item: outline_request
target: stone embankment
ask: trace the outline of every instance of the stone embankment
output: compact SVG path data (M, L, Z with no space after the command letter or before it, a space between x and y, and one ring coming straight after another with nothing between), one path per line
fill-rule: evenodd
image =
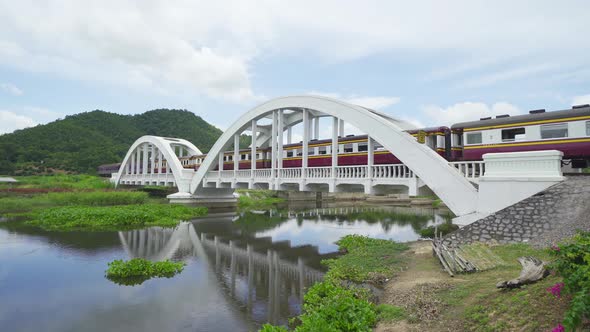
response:
M520 202L464 227L446 236L444 242L451 247L474 242L487 242L510 243L528 242L538 247L547 247L574 235L577 230L590 231L590 176L568 176L566 180Z

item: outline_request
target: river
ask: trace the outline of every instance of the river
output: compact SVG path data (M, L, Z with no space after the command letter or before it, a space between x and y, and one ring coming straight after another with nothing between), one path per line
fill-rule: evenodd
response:
M0 330L5 331L254 331L264 323L283 324L300 312L304 289L321 279L325 269L319 261L337 256L337 246L334 242L346 234L360 234L403 242L417 240L417 230L450 218L432 209L357 206L353 207L315 208L213 214L205 218L182 223L172 230L155 227L140 230L117 232L49 232L17 222L0 222ZM142 257L154 260L166 259L183 260L188 264L182 273L170 279L152 279L135 286L118 285L103 277L109 261L129 258Z

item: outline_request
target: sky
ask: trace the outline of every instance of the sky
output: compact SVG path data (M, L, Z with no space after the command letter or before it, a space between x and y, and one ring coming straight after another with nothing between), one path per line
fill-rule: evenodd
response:
M533 109L559 110L590 102L590 44L587 39L590 0L542 1L476 1L343 1L278 1L181 1L146 0L140 1L54 1L0 0L0 134L52 121L73 114L97 109L123 114L135 114L158 108L179 108L191 111L222 129L229 127L241 114L265 101L279 96L309 94L329 96L381 111L421 126L446 125L492 115L525 113Z

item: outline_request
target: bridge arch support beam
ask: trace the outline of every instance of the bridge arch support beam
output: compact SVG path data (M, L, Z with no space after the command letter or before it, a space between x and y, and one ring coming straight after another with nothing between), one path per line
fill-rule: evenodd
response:
M449 166L447 161L429 148L419 143L410 135L403 130L409 125L405 122L366 108L330 98L319 96L291 96L273 99L252 109L243 115L225 131L212 148L191 181L190 188L191 193L198 196L203 187L202 183L207 172L213 170L217 162L219 153L223 153L224 149L232 143L235 137L250 128L252 121L272 116L275 110L310 111L315 112L314 116L330 116L350 124L362 131L369 133L371 137L392 153L409 168L444 201L447 206L457 215L465 215L476 211L478 198L478 193L474 186L453 168Z

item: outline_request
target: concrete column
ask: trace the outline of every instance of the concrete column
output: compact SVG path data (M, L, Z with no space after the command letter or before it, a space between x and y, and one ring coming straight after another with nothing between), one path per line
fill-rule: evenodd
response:
M156 149L155 145L152 145L151 152L151 173L152 175L155 174L156 164Z
M218 158L218 165L219 177L221 177L221 171L223 171L224 163L223 159L224 157L224 152L223 150L219 153Z
M283 167L283 152L284 120L284 115L283 110L278 110L278 119L277 136L278 140L277 145L277 153L278 169L282 169Z
M319 122L320 118L319 117L315 117L313 120L313 133L314 131L313 138L315 139L319 139Z
M135 153L132 153L131 155L131 159L130 163L129 161L130 167L127 171L127 174L135 174Z
M162 151L158 149L158 173L160 174L162 173L163 159Z
M148 145L147 143L142 145L143 155L142 172L143 174L147 174L148 172Z
M271 177L275 178L275 172L277 164L276 165L277 153L277 143L276 145L277 139L277 111L273 111L272 114L271 136L270 146L271 150L271 167L272 173Z
M333 116L332 133L332 144L331 148L332 160L332 177L335 177L335 169L338 165L338 132L339 122L338 118L334 117Z
M339 120L339 135L340 137L344 137L344 122L343 120Z
M239 142L240 136L237 132L234 136L234 157L233 155L234 163L234 171L240 170L239 169L240 154L239 151Z
M287 132L287 144L292 144L292 127L290 127L292 126L288 127Z
M251 128L252 134L251 155L251 169L252 171L256 170L257 153L256 149L257 149L256 143L257 135L257 122L254 118L254 120L252 120ZM253 171L251 175L252 177L254 176Z
M304 131L303 131L302 154L302 177L305 177L306 170L305 170L308 166L308 157L310 134L309 116L309 112L307 109L303 109L303 127Z
M178 146L179 151L178 154L179 157L183 157L184 155L184 148L182 146Z
M140 174L139 168L140 168L141 155L141 151L140 150L141 146L138 146L136 149L136 157L135 170L135 174Z
M368 177L370 179L372 179L373 175L373 171L372 167L374 164L374 143L373 139L369 136L368 139L368 143L367 150L368 148L367 155Z

